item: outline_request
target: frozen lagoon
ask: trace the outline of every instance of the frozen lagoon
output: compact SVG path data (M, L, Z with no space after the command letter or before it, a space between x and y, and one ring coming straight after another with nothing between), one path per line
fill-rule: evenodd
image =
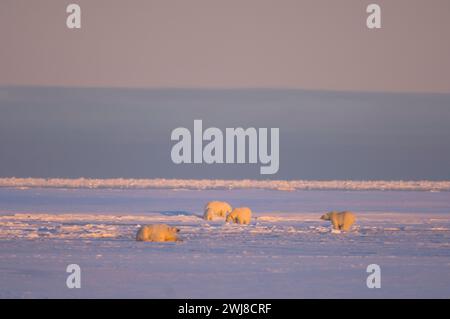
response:
M0 297L5 298L309 298L392 298L399 297L450 298L450 193L417 191L281 191L257 189L213 190L122 189L0 188ZM221 222L207 222L199 218L205 202L214 199L226 200L234 206L244 205L253 208L255 218L250 226L228 225ZM133 241L138 225L157 222L179 226L183 241L178 243L146 243ZM345 209L356 212L358 219L354 230L347 234L331 234L329 224L318 219L323 211ZM79 264L82 272L82 289L67 289L65 266L73 263ZM366 266L373 263L381 265L381 289L368 289L366 285Z

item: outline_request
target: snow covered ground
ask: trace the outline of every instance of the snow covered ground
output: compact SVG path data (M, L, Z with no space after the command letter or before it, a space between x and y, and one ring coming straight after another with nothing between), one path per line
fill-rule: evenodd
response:
M364 298L399 297L450 298L450 193L445 191L304 190L286 191L248 188L240 189L192 189L188 190L145 188L120 189L82 188L8 188L0 188L0 298L120 298L293 298L360 297ZM253 209L255 218L249 226L229 225L219 221L207 222L200 218L204 204L213 199L226 200L234 206L248 206ZM177 243L154 243L136 242L134 238L137 228L145 223L165 223L180 227L182 241ZM318 219L324 211L345 209L355 211L358 219L354 230L347 234L331 234L329 224ZM81 289L67 289L66 284L66 265L74 263L81 266ZM366 266L374 263L381 266L381 289L368 289L366 285Z

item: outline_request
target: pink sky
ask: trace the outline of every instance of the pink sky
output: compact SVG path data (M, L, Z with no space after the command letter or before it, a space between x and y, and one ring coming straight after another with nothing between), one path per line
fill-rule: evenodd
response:
M450 0L421 1L413 0L380 1L350 0L158 0L145 1L89 0L66 1L56 0L26 1L22 0L1 0L0 5L0 85L80 86L87 87L186 87L231 88L260 87L366 91L450 92ZM365 27L366 5L374 2L382 6L382 30L370 30ZM82 7L82 30L67 30L65 7L73 1Z

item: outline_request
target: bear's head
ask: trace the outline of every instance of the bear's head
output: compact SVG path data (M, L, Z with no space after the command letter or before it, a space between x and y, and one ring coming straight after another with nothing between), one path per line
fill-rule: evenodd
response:
M169 225L168 230L168 232L171 233L177 233L181 230L179 228L175 227L170 227Z
M234 215L231 213L227 215L226 218L226 222L234 222Z
M331 215L336 212L333 212L335 211L331 212L325 214L320 217L320 219L325 220L329 220L331 219Z

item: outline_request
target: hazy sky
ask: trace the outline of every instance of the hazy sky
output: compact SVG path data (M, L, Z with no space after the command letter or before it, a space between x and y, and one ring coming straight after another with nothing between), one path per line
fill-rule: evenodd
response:
M219 88L266 87L332 90L368 91L450 92L450 0L369 0L220 0L76 0L71 1L53 0L0 0L0 85L19 85L103 87L211 87ZM73 1L82 7L82 30L70 30L66 28L66 6ZM370 30L366 28L366 6L373 2L380 4L382 9L382 30Z
M152 177L179 178L211 178L334 179L404 179L408 180L425 179L450 180L450 94L410 94L322 92L279 90L176 90L41 88L0 88L0 176L35 177L96 177L100 178L119 177L147 178ZM186 127L192 132L195 119L202 119L204 128L217 127L224 131L228 127L280 127L280 171L275 175L259 175L260 164L196 164L175 165L171 160L170 153L175 142L170 141L171 131L178 127Z
M0 176L69 177L275 178L288 179L450 179L450 0L327 0L70 0L0 0ZM205 127L280 127L280 169L277 175L259 176L259 165L176 166L170 159L170 132L181 125L192 130L193 119L202 119ZM66 6L74 1L82 8L82 29L73 31L66 27ZM369 30L366 26L366 8L369 3L378 3L382 10L382 30Z

